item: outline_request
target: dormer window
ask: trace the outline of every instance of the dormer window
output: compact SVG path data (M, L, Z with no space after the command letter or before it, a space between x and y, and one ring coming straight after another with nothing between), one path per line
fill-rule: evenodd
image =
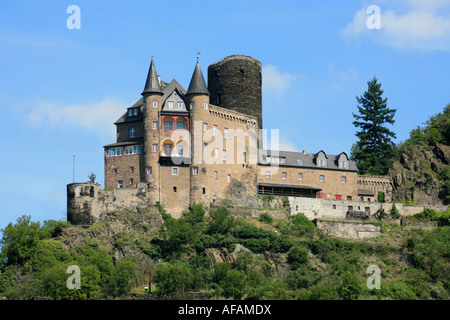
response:
M128 117L137 116L138 114L138 108L132 108L128 109Z
M347 161L342 161L341 160L340 165L342 168L346 168L347 166Z
M174 105L173 101L168 101L168 107L169 109L173 109L173 105Z
M323 159L319 159L319 166L325 166L325 161Z
M177 104L177 109L182 109L183 107L183 102L182 101L178 101Z

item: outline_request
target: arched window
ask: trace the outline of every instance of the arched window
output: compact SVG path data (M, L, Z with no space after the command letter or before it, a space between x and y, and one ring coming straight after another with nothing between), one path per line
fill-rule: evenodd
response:
M174 122L172 118L170 117L165 117L163 121L163 126L164 130L173 130L174 128Z
M178 118L176 122L176 129L179 130L186 130L187 128L187 120L184 118Z

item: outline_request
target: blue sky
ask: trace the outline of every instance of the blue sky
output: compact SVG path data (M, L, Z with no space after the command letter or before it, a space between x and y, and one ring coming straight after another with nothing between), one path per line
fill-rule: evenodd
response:
M73 154L77 155L75 181L85 181L91 168L103 185L103 145L114 142L115 130L113 123L127 107L139 100L152 54L158 72L166 82L175 79L187 89L195 65L197 52L201 52L200 61L205 77L208 65L232 54L248 55L261 61L263 68L263 121L265 129L280 129L281 149L316 152L322 149L329 154L348 152L355 141L352 112L357 112L356 96L363 94L370 79L376 76L381 83L390 108L397 108L393 129L397 134L397 142L405 140L411 130L442 110L449 103L450 63L450 0L332 1L267 1L263 0L191 1L72 1L17 0L0 2L0 136L4 151L1 163L3 181L0 186L0 229L24 214L31 215L35 222L49 219L66 220L66 184L72 182ZM80 29L69 29L66 22L73 14L66 9L72 4L80 8ZM375 4L380 10L380 29L368 29L367 20L375 13L366 9Z

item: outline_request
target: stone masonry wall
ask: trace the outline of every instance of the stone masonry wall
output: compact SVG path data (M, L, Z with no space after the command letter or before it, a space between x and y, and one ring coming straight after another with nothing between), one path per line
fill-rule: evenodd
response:
M344 221L334 220L316 219L316 226L319 233L342 238L350 238L354 239L363 238L373 238L377 236L381 233L381 227L372 224L364 223L357 221Z

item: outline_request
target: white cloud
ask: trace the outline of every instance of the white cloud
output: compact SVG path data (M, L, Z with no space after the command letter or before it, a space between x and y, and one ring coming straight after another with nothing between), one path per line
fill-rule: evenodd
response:
M262 68L262 88L265 93L270 93L274 94L279 97L284 93L297 77L298 76L285 72L280 72L275 66L267 65Z
M43 100L38 100L32 104L31 110L27 115L27 120L30 125L39 126L45 125L50 127L63 126L80 126L106 137L114 137L114 128L113 124L126 110L127 105L114 99L106 98L97 103L81 105L67 105L56 102L51 102Z
M432 51L439 50L450 51L450 14L448 9L450 9L450 2L441 0L422 1L416 0L409 0L401 2L405 5L401 8L407 11L401 14L391 9L386 5L380 6L381 14L381 30L367 28L367 20L372 14L367 12L367 7L365 7L355 13L353 20L344 28L341 31L341 36L349 40L359 39L363 37L400 50L409 50ZM396 4L395 1L389 4Z

